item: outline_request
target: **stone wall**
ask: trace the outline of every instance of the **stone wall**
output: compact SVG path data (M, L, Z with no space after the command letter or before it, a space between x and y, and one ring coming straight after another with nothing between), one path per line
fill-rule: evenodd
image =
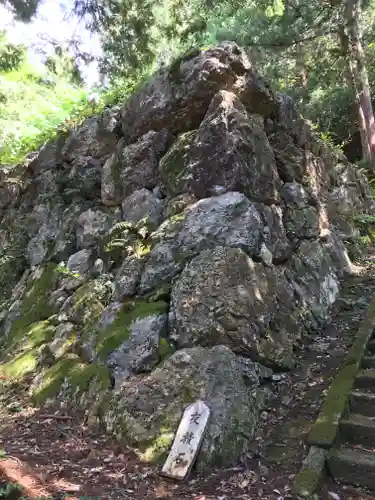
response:
M18 377L32 377L31 394L38 405L51 398L70 406L78 405L149 460L164 458L185 406L199 398L210 406L212 416L197 466L203 471L235 462L253 436L261 410L272 395L263 382L272 378L273 370L293 369L295 348L312 329L320 328L339 292L341 279L353 269L343 242L356 233L350 222L353 214L373 213L373 203L364 177L343 157L339 157L315 136L287 96L274 93L255 71L244 52L234 43L226 43L202 52L192 50L168 69L160 72L122 106L86 120L77 128L47 144L24 165L0 169L0 329L2 336L2 369Z

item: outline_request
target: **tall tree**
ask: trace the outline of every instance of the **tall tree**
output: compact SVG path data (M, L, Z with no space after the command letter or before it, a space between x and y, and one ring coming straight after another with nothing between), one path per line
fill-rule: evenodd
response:
M361 23L361 0L346 0L344 12L344 28L341 33L341 40L344 49L347 53L348 64L356 100L358 116L358 121L361 137L363 157L370 163L373 172L375 173L375 124L371 98L371 94L368 76L365 54L363 49Z

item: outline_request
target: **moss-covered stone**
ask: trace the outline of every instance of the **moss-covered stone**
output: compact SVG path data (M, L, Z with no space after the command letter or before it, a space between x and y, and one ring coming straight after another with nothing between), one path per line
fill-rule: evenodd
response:
M39 349L42 345L47 343L52 340L55 329L47 320L33 324L24 330L22 338L17 345L13 344L15 340L12 336L8 338L8 342L3 347L1 354L1 359L3 362L0 366L0 372L6 377L12 379L21 379L27 374L33 371L37 367L39 359Z
M21 302L19 314L13 322L6 342L8 350L17 345L24 337L27 333L28 327L32 324L49 318L54 312L54 305L49 302L49 297L54 288L56 281L56 266L50 263L43 268L39 277L35 281L29 280L26 292Z
M166 155L161 159L159 166L160 175L164 191L169 195L173 196L178 194L183 191L184 173L189 161L189 151L193 144L197 134L196 130L185 133L179 136Z
M152 302L138 300L129 304L125 304L119 309L115 319L108 327L98 332L95 342L95 350L100 359L105 360L107 359L109 354L120 346L123 342L129 338L130 334L130 326L135 320L167 311L168 304L164 301Z
M235 356L229 349L223 346L217 346L211 349L195 348L177 351L147 377L142 379L135 390L132 384L125 385L103 408L103 422L108 431L123 439L144 459L155 462L165 459L186 406L199 399L204 400L211 410L211 415L197 463L198 470L203 473L221 466L227 466L234 463L246 448L246 438L252 439L257 421L254 402L242 379Z
M300 497L307 498L311 498L321 485L326 471L326 465L327 451L312 445L307 456L304 460L301 470L297 475L294 482L294 492Z
M349 394L353 386L355 376L359 367L359 363L352 363L343 367L335 378L330 387L318 417L308 437L309 444L319 446L325 448L330 448L335 442L337 434L339 422L347 404Z
M97 279L90 281L82 286L76 291L65 305L64 310L73 321L81 325L84 330L94 324L98 319L106 306L109 302L113 292L113 287L111 281L104 276Z
M160 362L166 359L174 353L176 349L174 348L172 344L165 339L165 338L161 337L159 343L158 354Z
M2 248L0 248L0 307L10 296L16 283L18 282L26 266L25 250L28 240L28 236L22 221L18 219L16 223L7 229L10 235L9 242Z
M69 401L70 398L74 398L87 392L90 384L95 379L100 382L100 385L103 390L108 390L110 386L110 375L108 370L104 367L96 363L89 364L85 363L77 356L73 355L60 360L51 367L47 368L39 377L32 391L32 399L34 404L41 405L48 399L57 397L59 393L63 393L63 399Z

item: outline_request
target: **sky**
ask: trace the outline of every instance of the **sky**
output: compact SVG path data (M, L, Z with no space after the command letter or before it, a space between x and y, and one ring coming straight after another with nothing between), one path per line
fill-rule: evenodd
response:
M7 11L5 7L0 6L0 30L5 29L7 33L9 41L13 43L19 43L29 45L30 58L33 63L39 65L41 64L41 55L37 53L31 45L38 44L45 48L45 44L41 43L40 35L51 37L58 41L64 41L74 36L79 37L82 41L82 49L94 55L101 55L100 41L97 36L93 35L86 30L83 23L79 23L77 18L69 16L73 1L71 0L44 0L41 4L37 15L31 22L26 24L14 21L11 14ZM80 68L83 75L88 86L94 85L98 79L97 65L94 63Z

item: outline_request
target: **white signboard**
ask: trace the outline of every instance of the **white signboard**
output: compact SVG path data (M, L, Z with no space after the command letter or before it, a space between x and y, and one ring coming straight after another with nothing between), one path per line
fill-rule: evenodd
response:
M198 401L186 408L177 431L175 438L168 457L162 469L162 475L172 478L183 480L189 474L197 456L202 442L210 414L210 410L206 404L202 401Z

